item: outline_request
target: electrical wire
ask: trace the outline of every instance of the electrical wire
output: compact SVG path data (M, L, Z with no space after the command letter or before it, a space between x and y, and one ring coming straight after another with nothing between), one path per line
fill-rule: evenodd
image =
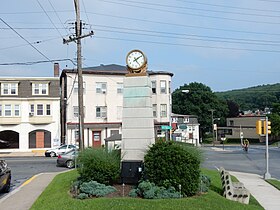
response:
M6 66L21 65L31 65L45 63L53 62L64 61L68 61L72 62L72 64L76 66L76 63L71 59L65 58L67 59L58 59L48 60L50 59L46 60L37 61L23 62L7 63L0 63L0 66Z
M51 61L50 59L39 50L26 39L14 29L0 17L0 20L12 30L22 39L25 41L34 49L41 55L48 60Z
M200 29L211 30L228 32L235 33L241 33L248 34L261 35L280 36L280 33L270 33L264 32L250 31L238 30L224 29L212 27L207 27L191 25L176 23L172 23L159 21L147 20L143 19L135 18L130 17L113 15L109 14L105 14L93 12L88 12L88 13L101 16L110 17L127 20L137 21L142 22L159 24L163 25L180 27L191 28Z
M60 32L50 17L44 8L41 4L39 0L36 0L39 5L46 15L52 24L55 28L58 33L59 33L62 38L63 38L62 34Z
M212 12L218 13L231 14L239 15L252 16L266 17L273 18L279 18L280 16L278 15L270 15L264 14L250 13L238 12L226 11L218 10L206 9L190 7L182 6L178 6L162 4L147 2L138 1L126 0L121 0L121 2L126 2L139 4L148 5L158 6L168 8L182 9L195 11ZM98 0L101 1L105 1L103 0Z
M134 5L118 2L116 2L108 0L101 0L104 2L120 5L131 7L136 7L138 10L139 8L146 9L156 11L172 13L177 14L187 15L191 16L195 16L199 17L217 19L222 20L226 20L242 22L254 23L263 24L279 25L280 23L278 22L259 21L253 20L238 19L234 18L221 17L210 15L199 14L183 12L167 10L165 9L153 8L145 6Z
M258 52L275 53L280 53L280 50L274 50L258 49L244 48L226 47L211 46L203 45L188 44L176 43L153 41L144 40L132 39L123 39L121 38L100 36L96 35L95 38L107 39L112 40L124 41L131 42L136 42L143 43L156 44L173 46L188 47L204 48L213 49L229 50L240 51L249 51Z
M176 1L188 3L202 5L210 6L214 7L218 7L234 9L245 10L254 11L263 12L267 12L280 13L280 10L275 10L261 9L257 9L246 7L241 7L226 5L215 4L209 3L205 3L197 2L186 0L174 0Z

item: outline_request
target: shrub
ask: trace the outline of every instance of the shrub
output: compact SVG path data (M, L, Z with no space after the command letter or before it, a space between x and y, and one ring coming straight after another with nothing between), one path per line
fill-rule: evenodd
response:
M80 175L80 179L83 181L87 181L94 180L100 183L108 185L108 184L112 184L113 182L119 178L120 172L120 154L119 150L108 151L106 148L87 148L79 154L78 158L78 162L80 166L78 169L78 171Z
M210 177L206 176L208 175L201 174L200 177L200 181L198 189L198 192L202 193L204 192L208 192L209 188L211 184L211 181Z
M134 197L140 196L141 197L147 199L156 199L175 198L179 198L181 197L180 193L176 191L174 187L170 187L168 188L156 186L155 184L148 181L142 181L138 186L138 188L130 191L129 196Z
M91 197L102 197L106 195L115 191L117 189L111 186L107 186L103 184L101 184L95 181L84 182L78 181L79 182L75 182L72 184L71 191L73 195L73 197L80 199L85 199Z
M111 186L107 186L103 184L101 184L95 181L88 181L90 182L85 182L80 185L80 193L84 193L90 196L102 197L112 192L116 191L116 189L115 188Z
M189 196L193 195L197 192L199 181L200 176L200 172L199 168L201 160L201 153L194 147L190 147L185 145L177 144L171 141L163 142L165 141L158 141L151 147L147 153L144 158L145 167L144 170L144 177L158 186L171 187L175 187L176 191L180 191L180 187L183 194Z

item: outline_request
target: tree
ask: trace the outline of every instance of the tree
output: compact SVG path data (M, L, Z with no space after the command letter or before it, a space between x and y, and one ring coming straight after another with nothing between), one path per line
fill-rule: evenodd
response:
M238 116L240 112L239 109L239 105L235 102L231 100L227 100L227 104L229 111L228 117L236 117Z
M272 107L273 105L272 114L269 115L269 119L271 122L271 126L272 136L276 137L276 138L280 136L280 103L274 103L273 102Z
M212 131L212 118L210 110L214 108L213 117L215 118L219 118L222 120L218 123L222 125L225 124L225 119L228 114L228 108L226 102L220 99L212 92L211 88L201 83L194 82L192 83L186 84L183 86L181 86L172 93L172 112L178 114L193 115L197 115L201 130L203 134L208 131ZM183 90L188 90L188 93L181 91Z

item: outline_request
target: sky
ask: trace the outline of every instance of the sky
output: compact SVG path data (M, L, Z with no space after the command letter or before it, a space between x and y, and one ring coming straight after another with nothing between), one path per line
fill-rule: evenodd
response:
M82 45L83 67L87 67L113 64L126 65L125 60L127 53L133 49L138 49L144 52L148 59L148 69L154 71L168 71L174 73L172 80L172 90L193 82L199 82L208 86L214 91L223 91L240 89L259 85L279 83L280 75L280 0L169 0L80 0L81 19L84 24L82 33L87 34L92 30L95 35L82 39ZM0 77L53 77L53 62L59 62L61 71L65 68L76 68L76 43L63 44L63 40L74 34L75 11L74 0L10 0L2 2L0 9Z

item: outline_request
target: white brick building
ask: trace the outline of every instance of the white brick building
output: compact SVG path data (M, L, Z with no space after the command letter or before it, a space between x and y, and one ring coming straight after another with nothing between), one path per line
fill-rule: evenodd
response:
M125 66L113 65L101 65L101 66L83 69L83 81L84 93L83 97L84 105L84 143L85 147L95 147L105 145L105 140L113 135L122 133L122 117L123 95L123 80L126 74L128 73ZM63 142L68 143L77 143L78 135L78 80L77 70L64 69L60 77L61 87L61 106L61 137ZM169 72L157 71L159 72L148 71L152 84L152 99L154 120L156 136L161 133L161 125L170 125L171 107L171 79L173 74ZM121 135L115 135L119 137Z

